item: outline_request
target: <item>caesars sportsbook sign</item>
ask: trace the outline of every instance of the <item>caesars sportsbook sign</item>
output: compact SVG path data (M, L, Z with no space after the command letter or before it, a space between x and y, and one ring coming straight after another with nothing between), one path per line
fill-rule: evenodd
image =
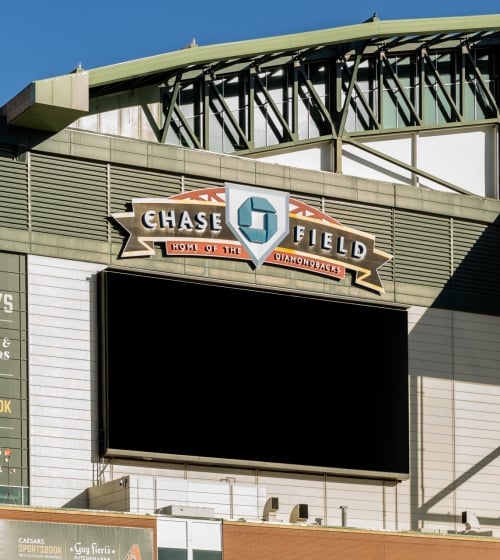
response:
M285 192L229 183L224 187L201 189L164 198L142 198L132 199L130 212L115 213L110 216L129 234L120 253L122 258L154 255L154 245L163 244L167 256L198 256L248 260L257 268L265 263L302 270L343 280L347 269L352 272L355 284L380 293L385 292L377 270L393 257L376 248L374 236L343 225L323 212L292 198Z

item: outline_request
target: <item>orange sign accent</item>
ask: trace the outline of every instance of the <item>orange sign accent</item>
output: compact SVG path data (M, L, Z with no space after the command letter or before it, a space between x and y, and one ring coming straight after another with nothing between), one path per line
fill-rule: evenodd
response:
M140 548L137 544L133 544L124 558L124 560L141 560Z

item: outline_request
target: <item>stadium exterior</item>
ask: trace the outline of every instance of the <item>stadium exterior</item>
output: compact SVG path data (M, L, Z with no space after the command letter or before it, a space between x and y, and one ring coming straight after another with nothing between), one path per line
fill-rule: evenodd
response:
M194 42L179 51L95 69L77 68L66 75L32 82L0 110L0 557L194 560L253 560L324 555L347 558L440 557L497 558L500 550L500 294L499 105L500 15L493 15L381 22L376 15L359 25L221 45L199 46Z

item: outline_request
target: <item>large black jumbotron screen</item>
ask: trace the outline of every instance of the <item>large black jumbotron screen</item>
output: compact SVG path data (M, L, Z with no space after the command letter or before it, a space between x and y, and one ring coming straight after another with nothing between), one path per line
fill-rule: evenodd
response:
M180 280L166 277L107 270L100 273L101 381L101 453L105 456L129 457L195 463L266 467L302 471L342 472L404 476L409 472L407 315L405 310L345 303L324 299Z

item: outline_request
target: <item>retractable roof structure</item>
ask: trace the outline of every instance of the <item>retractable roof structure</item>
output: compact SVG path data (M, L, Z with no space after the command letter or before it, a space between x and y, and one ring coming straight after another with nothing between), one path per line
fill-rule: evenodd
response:
M79 68L70 74L32 83L1 110L10 124L54 132L75 123L80 128L89 129L87 117L139 107L149 130L148 140L223 153L249 156L328 141L333 142L338 153L343 142L374 151L359 141L391 133L439 129L498 123L499 99L500 14L478 16L382 21L375 15L362 24L283 36L206 46L191 45L178 51L89 70ZM144 131L131 134L144 140Z

